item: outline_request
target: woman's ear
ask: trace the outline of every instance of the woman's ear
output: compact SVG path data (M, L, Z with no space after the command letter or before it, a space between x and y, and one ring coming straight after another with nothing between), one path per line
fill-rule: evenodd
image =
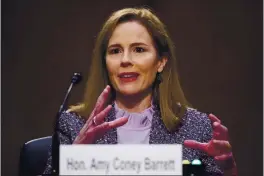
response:
M159 73L162 72L168 60L167 57L162 57L159 61L158 71Z

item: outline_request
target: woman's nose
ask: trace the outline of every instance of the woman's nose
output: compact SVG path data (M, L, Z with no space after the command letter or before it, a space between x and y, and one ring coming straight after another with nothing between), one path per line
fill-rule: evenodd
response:
M126 66L132 65L132 61L131 54L130 53L126 51L127 52L124 52L123 56L121 58L121 66L127 67Z

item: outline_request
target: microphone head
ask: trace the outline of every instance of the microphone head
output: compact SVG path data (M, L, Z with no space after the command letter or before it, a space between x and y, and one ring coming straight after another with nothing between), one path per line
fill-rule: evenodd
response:
M78 84L82 79L82 77L81 73L77 72L76 71L73 75L71 82L74 84Z

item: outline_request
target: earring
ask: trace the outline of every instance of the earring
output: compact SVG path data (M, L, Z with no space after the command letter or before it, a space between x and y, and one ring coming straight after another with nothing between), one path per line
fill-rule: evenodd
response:
M163 80L160 72L158 72L156 78L157 82L160 84Z

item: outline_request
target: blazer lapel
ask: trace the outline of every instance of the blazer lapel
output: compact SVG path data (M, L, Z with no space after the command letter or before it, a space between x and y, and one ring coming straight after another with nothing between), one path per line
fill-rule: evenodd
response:
M161 117L158 105L155 105L154 108L154 112L152 121L152 125L150 133L150 138L149 143L152 144L160 144L169 143L173 143L173 140L170 139L172 139L171 134L167 129L164 124L161 118Z
M106 134L104 135L94 143L99 144L117 144L117 129L115 128L112 129L106 132ZM112 108L113 107L106 119L106 122L109 122L115 120L115 113L114 104L112 104Z

